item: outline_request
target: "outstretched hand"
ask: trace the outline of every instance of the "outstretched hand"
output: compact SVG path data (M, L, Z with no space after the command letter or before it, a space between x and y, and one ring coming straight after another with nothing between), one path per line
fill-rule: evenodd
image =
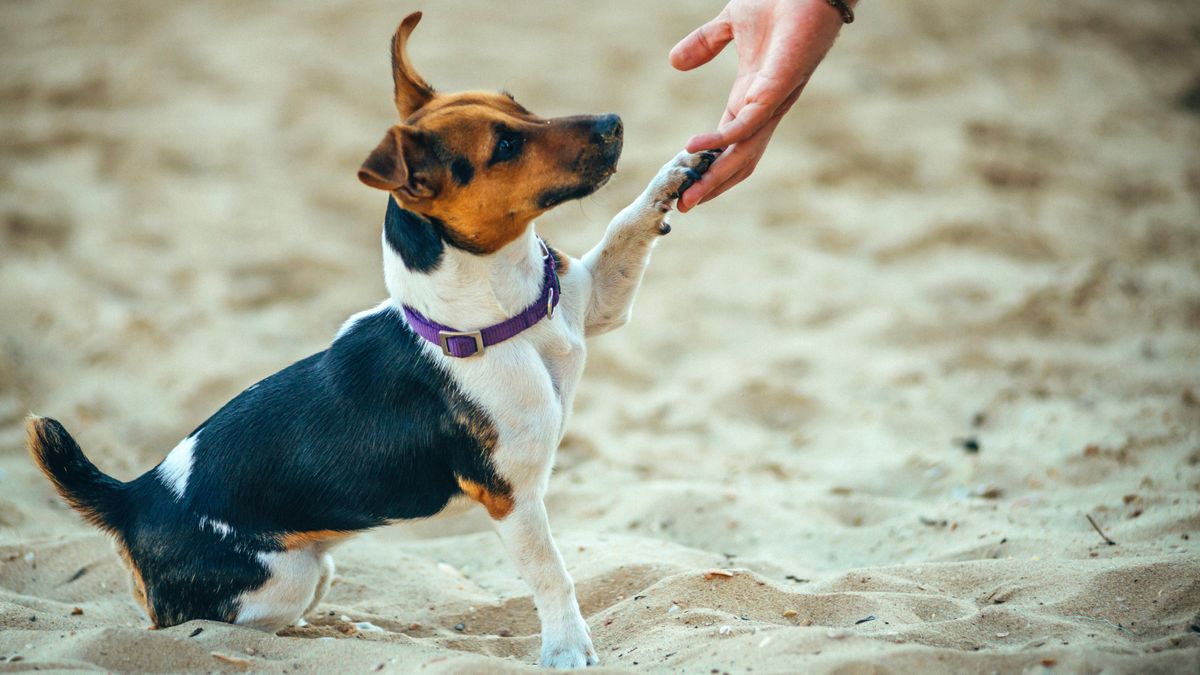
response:
M721 194L746 178L753 172L780 120L796 101L812 74L834 42L843 23L841 14L825 0L731 0L719 15L684 38L670 52L670 64L680 70L690 70L709 62L732 40L738 56L738 72L730 93L725 111L715 131L694 136L687 143L687 152L720 149L725 150L700 181L691 186L678 200L678 210L686 211Z

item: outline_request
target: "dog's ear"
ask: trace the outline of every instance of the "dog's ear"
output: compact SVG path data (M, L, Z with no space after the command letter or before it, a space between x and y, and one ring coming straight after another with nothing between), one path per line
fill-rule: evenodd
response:
M425 133L413 127L398 125L391 127L383 139L367 158L358 171L359 180L370 187L398 194L405 201L416 201L430 199L436 196L438 191L436 158L430 150Z
M422 12L414 12L406 17L397 28L392 41L392 61L395 105L402 120L406 119L414 112L430 101L434 95L434 90L414 69L407 55L406 47L409 36L422 17Z

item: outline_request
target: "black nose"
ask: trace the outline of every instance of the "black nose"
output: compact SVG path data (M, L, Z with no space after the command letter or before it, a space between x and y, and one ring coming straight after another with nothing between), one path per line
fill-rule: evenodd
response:
M610 140L621 137L623 129L622 121L618 115L613 114L598 116L593 126L593 133L597 134L605 140Z

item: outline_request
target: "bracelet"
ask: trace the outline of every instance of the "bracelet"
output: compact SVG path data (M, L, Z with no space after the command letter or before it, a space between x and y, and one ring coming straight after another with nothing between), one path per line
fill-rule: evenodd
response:
M846 24L853 23L855 16L853 10L847 3L845 0L825 0L829 5L837 10L841 15L843 22Z

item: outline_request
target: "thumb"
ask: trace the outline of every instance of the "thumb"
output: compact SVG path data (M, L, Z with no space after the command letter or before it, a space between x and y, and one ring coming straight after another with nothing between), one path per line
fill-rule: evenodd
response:
M674 68L684 71L691 70L712 60L733 38L731 27L723 13L695 30L673 47L669 55L669 61Z

